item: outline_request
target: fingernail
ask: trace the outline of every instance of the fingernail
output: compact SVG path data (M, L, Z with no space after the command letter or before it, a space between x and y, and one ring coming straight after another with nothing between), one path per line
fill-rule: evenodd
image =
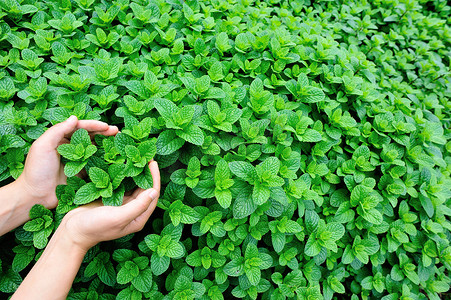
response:
M154 189L150 189L149 194L148 194L151 199L154 200L157 198L158 194L156 190Z

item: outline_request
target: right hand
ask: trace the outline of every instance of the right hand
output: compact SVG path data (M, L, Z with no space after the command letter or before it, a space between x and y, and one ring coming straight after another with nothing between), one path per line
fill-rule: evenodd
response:
M144 226L157 205L161 187L159 170L157 162L151 161L149 165L153 181L153 188L146 190L138 188L130 195L124 197L123 205L118 207L112 206L104 206L100 200L79 207L66 214L57 230L64 230L73 243L84 251L88 250L99 242L116 239L141 230Z

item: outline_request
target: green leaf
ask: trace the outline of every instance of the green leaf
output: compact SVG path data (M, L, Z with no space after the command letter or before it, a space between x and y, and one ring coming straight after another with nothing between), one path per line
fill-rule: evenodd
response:
M318 215L315 211L307 210L305 213L305 222L306 228L308 232L313 232L317 229L319 220L319 216Z
M257 174L254 167L250 163L242 161L235 161L229 163L229 167L232 173L238 177L249 182L253 182L254 180L257 176Z
M75 276L69 299L269 299L442 299L449 295L451 190L450 74L450 1L318 1L133 1L57 0L47 1L1 0L0 5L0 69L0 187L14 191L4 200L13 206L24 192L36 193L35 201L57 204L55 213L41 205L31 207L26 224L1 237L0 266L0 293L6 299L16 291L26 270L39 258L52 233L70 211L83 204L101 200L104 205L121 206L125 198L152 187L154 182L147 164L154 158L160 168L161 196L149 221L148 210L123 230L127 235L94 247L86 254L81 272ZM63 164L55 179L45 173L48 153L56 154L56 165ZM23 183L37 183L41 189L13 190ZM70 129L66 120L73 114L79 121ZM98 130L107 124L121 130L112 137L115 129ZM93 231L101 220L92 217ZM54 194L50 199L40 199L42 194Z
M222 208L226 208L230 207L232 200L232 193L228 190L215 190L215 196L219 204L220 204Z
M272 242L274 249L277 253L280 253L284 248L286 242L286 238L284 233L277 232L271 234Z
M77 130L72 134L71 139L71 144L75 145L80 144L81 144L86 147L89 145L91 145L91 140L87 130L82 128Z
M44 249L47 245L49 236L51 235L52 231L52 227L50 227L33 233L33 242L34 246L38 249Z
M181 223L186 224L193 224L199 220L200 218L199 214L194 210L190 207L186 206L183 206L181 210Z
M110 182L110 179L108 173L97 167L93 167L89 169L89 176L92 182L95 184L96 188L106 188Z
M162 132L159 136L157 140L157 153L160 155L169 155L173 153L182 147L185 142L182 138L177 137L175 131L171 130L167 130Z
M14 293L22 282L22 279L19 273L14 272L14 271L10 269L5 272L4 272L0 278L0 291L4 292L5 293Z
M204 135L201 129L197 126L192 124L182 130L177 130L176 133L177 135L186 141L192 144L200 146L204 143Z
M364 201L364 199L368 197L370 193L370 189L369 188L362 185L355 186L351 193L351 205L354 206L358 205L359 203Z
M319 254L321 250L321 246L319 244L315 239L313 236L310 236L307 241L306 245L305 246L304 253L309 256L315 256Z
M174 114L178 112L177 106L172 102L166 99L160 98L159 98L154 101L154 105L155 107L163 118L167 119L171 119Z
M55 55L57 57L64 57L66 55L67 51L65 47L59 42L54 42L52 45L52 49L53 55Z
M188 255L186 259L186 263L191 266L198 267L202 265L202 259L201 252L200 250L196 250Z
M261 277L261 272L259 268L257 267L253 267L245 269L245 273L251 284L252 285L257 286L260 281Z
M325 95L323 91L319 88L309 86L307 87L306 87L302 94L301 101L305 103L314 103L322 101L325 99Z
M137 277L133 278L131 282L134 287L139 291L143 293L149 292L151 290L152 284L152 272L150 268L149 268L142 270Z
M108 263L98 269L97 273L99 277L102 282L109 286L114 286L116 283L116 273L111 263Z
M345 289L344 285L335 277L332 277L330 281L329 282L331 289L337 293L343 294L345 293Z
M432 289L437 293L445 293L449 291L450 287L451 286L444 281L435 281L433 282L432 283Z
M217 61L218 62L213 63L208 72L208 74L213 81L218 81L223 79L224 78L223 71L223 67L221 62Z
M184 250L183 246L178 242L172 241L169 245L167 249L166 255L171 258L179 258L183 256L185 251Z
M41 218L37 218L39 219L35 219L31 220L24 224L24 230L32 232L34 232L42 230L44 227L44 220Z
M340 239L344 236L345 232L345 229L343 225L338 223L333 222L326 224L326 231L330 232L331 234L331 239L334 241L336 241Z
M19 272L26 268L32 261L34 258L34 248L33 251L31 255L27 253L17 253L14 257L12 264L12 270L15 272Z
M162 274L169 268L170 258L165 256L162 257L157 254L158 253L153 253L151 257L151 269L153 274L157 276L161 275Z
M262 185L257 184L257 185L254 186L252 197L253 200L256 205L261 205L265 203L269 199L270 195L270 189Z
M246 217L250 215L256 210L258 206L252 201L249 201L249 200L251 196L247 193L242 193L237 196L237 197L233 204L233 214L234 218L239 219L245 218Z
M71 177L76 175L85 167L86 163L87 162L82 162L68 161L64 167L64 173L67 177Z
M306 142L318 142L322 140L322 138L321 133L315 130L311 129L306 129L305 133L302 136L302 140Z
M207 99L222 99L226 97L226 93L221 89L216 87L212 87L208 89L207 93L204 98Z
M427 213L428 217L432 218L434 214L434 208L432 202L430 198L420 194L419 197L421 204L426 213Z
M117 275L117 282L120 284L125 284L131 282L135 277L129 269L125 267L122 267L119 271ZM137 268L136 266L135 264L135 268Z
M228 263L226 264L224 268L224 272L229 276L231 276L236 277L244 274L245 273L244 269L243 260L242 258L235 258L237 259L233 259Z
M111 197L102 197L102 201L103 205L108 206L120 206L123 204L123 200L125 192L125 190L123 186L120 187L120 188L114 191Z
M370 209L369 211L365 211L363 215L362 215L364 219L371 223L378 225L382 223L383 219L382 214L376 209Z
M67 159L72 160L77 160L79 157L76 155L75 150L75 146L72 144L63 144L59 146L58 146L57 150L60 155Z
M287 233L298 233L302 231L303 229L297 222L290 220L288 220L285 229ZM344 229L342 225L341 227L342 231L335 231L334 234L338 236L339 235L341 234L340 238L344 233Z
M74 200L74 203L78 205L86 204L91 202L95 200L99 197L99 193L94 183L91 182L84 185L76 192Z

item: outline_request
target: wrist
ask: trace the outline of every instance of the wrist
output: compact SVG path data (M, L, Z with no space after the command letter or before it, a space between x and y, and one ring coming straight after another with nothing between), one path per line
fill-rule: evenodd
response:
M69 245L73 248L79 249L80 252L85 253L91 248L95 246L98 242L93 241L85 236L81 233L79 233L76 222L74 223L71 219L71 212L69 212L63 219L56 231L60 236L64 238L65 243Z
M55 247L62 249L66 253L75 256L83 258L89 249L90 248L83 247L75 240L73 238L67 231L64 227L59 226L53 235L51 239L51 243L52 241L55 243Z
M25 279L18 288L12 299L66 299L75 277L85 256L86 252L78 247L71 239L69 235L65 232L64 227L58 227L44 251Z
M32 202L30 198L24 190L17 181L15 181L4 186L0 189L0 235L1 235L21 225L29 220L29 212L31 208L35 203Z
M32 207L33 205L38 204L42 205L48 209L52 209L56 207L56 205L49 205L50 201L44 197L41 196L27 181L23 174L17 178L12 184L14 186L14 190L20 195L21 200L25 203L30 203Z

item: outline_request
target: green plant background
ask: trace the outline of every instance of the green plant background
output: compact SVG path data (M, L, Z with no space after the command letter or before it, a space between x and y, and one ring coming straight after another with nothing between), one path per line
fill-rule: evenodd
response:
M85 182L72 177L56 190L61 204L52 212L36 206L31 213L32 221L0 238L0 292L11 295L39 256L53 230L66 212L80 204L91 201L76 191L95 187L106 203L120 205L120 198L109 198L108 183L96 180L111 165L128 164L121 184L112 183L116 195L136 186L150 186L149 177L141 166L151 158L138 149L149 149L161 167L163 188L159 206L142 232L98 245L89 251L75 280L69 299L229 299L233 298L290 299L449 299L451 259L450 233L451 197L450 85L451 11L447 1L408 0L342 1L262 1L242 0L186 1L168 0L130 1L62 0L58 1L0 0L0 179L2 186L20 175L28 148L47 128L75 114L80 119L101 120L120 127L122 136L98 141L97 153L74 165L85 163L90 175Z

